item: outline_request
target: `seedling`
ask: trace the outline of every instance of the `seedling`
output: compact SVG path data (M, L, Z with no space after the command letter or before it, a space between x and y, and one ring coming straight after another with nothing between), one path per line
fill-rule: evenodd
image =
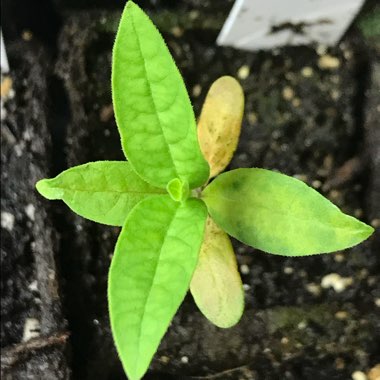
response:
M115 344L127 375L133 380L142 379L159 344L189 287L199 308L210 321L221 327L229 327L238 322L243 311L244 298L241 281L228 234L249 245L270 253L289 256L300 256L331 252L353 246L369 237L373 231L371 227L345 214L316 191L296 179L274 172L257 168L233 170L219 175L227 166L237 145L243 111L243 93L238 83L231 77L221 77L211 88L204 105L197 130L192 108L184 83L161 36L147 16L136 4L129 0L122 16L113 51L112 78L113 102L123 150L128 161L99 161L71 168L52 179L43 179L36 184L37 190L46 198L63 200L74 212L90 220L109 225L122 227L116 246L109 273L108 296L111 326Z

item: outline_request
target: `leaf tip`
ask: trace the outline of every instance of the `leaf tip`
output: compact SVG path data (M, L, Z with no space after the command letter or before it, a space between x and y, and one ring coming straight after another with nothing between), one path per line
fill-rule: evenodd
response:
M136 6L135 2L131 0L128 0L126 5L127 9L128 7L132 7Z
M146 369L143 371L138 371L137 369L133 369L129 368L128 369L124 367L124 371L125 371L128 377L128 379L133 380L141 380L146 372L148 370Z
M368 239L375 231L375 228L362 222L361 223L362 226L361 231L361 235L363 239L364 240Z
M42 179L37 182L35 186L37 191L44 197L50 200L52 200L61 199L63 195L63 190L55 188L51 185L51 179Z

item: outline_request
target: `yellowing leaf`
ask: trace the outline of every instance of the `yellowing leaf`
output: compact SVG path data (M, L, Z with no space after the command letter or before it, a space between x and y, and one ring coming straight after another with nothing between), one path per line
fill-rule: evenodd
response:
M237 146L240 134L242 118L244 109L244 93L239 83L233 78L229 76L223 76L214 82L207 95L198 124L198 137L202 152L210 166L210 178L215 176L225 169L231 160L234 152Z
M206 226L205 235L199 256L199 260L190 285L191 292L197 305L204 315L215 325L222 328L227 328L236 324L240 319L244 309L244 295L241 279L237 269L236 258L228 235L223 231L213 222L211 218L208 218Z

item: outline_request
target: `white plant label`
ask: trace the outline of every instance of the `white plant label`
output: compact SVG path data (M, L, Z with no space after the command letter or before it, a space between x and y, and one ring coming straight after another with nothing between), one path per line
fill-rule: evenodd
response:
M7 57L4 43L3 38L2 32L0 29L0 46L1 52L0 50L1 56L1 73L8 73L9 71L9 66Z
M236 0L229 16L222 29L217 41L218 45L232 46L239 49L250 50L268 49L288 45L305 45L316 43L328 46L335 45L341 38L357 14L365 0L242 0Z

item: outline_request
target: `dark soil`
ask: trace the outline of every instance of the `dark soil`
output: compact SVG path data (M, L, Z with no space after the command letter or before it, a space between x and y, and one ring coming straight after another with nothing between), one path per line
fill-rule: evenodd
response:
M125 378L112 342L109 326L106 295L107 272L119 230L89 222L73 214L62 203L45 201L35 193L33 185L38 178L55 175L68 167L95 160L122 160L123 156L112 112L110 84L111 51L119 10L90 11L86 1L64 3L56 0L58 18L62 24L57 43L47 43L36 34L32 41L12 46L9 51L16 96L5 104L7 114L2 131L2 161L3 169L2 210L15 216L14 229L2 229L2 347L8 361L2 359L2 369L15 379L40 379L117 380ZM380 135L379 131L380 77L379 50L362 38L354 28L338 47L326 52L305 47L281 49L271 52L248 53L215 46L215 37L232 2L215 9L215 2L189 0L180 6L168 2L151 0L147 6L154 20L160 27L186 82L197 116L210 84L221 75L239 76L240 68L248 65L249 75L241 80L246 96L246 109L241 141L230 168L259 166L296 176L320 191L345 211L369 223L380 223ZM371 239L355 248L329 255L300 258L287 258L265 254L234 241L246 293L246 312L237 327L225 330L214 327L202 316L189 295L177 314L156 355L146 379L244 379L347 380L356 371L366 372L380 362L380 238L378 230ZM27 349L22 341L25 320L32 317L40 320L41 333ZM343 291L322 287L322 278L333 273L339 274L348 283ZM317 63L324 53L339 58L339 66L333 69L321 69ZM31 203L35 208L34 220L30 220L24 209ZM36 280L39 284L37 293L27 286ZM116 2L109 2L109 9L119 6ZM21 365L11 365L14 356ZM38 372L44 363L50 369ZM51 272L56 281L51 288Z
M5 116L2 110L1 143L2 182L1 195L1 307L1 371L5 378L18 379L34 378L66 379L68 374L66 341L69 335L62 313L59 292L61 280L57 272L56 262L57 248L57 234L46 203L32 190L37 179L50 174L51 141L46 111L48 58L43 48L38 45L18 43L8 45L12 68L12 75L15 80L14 97L6 102ZM28 321L38 320L38 326L28 328ZM26 341L29 333L33 332L39 337Z

